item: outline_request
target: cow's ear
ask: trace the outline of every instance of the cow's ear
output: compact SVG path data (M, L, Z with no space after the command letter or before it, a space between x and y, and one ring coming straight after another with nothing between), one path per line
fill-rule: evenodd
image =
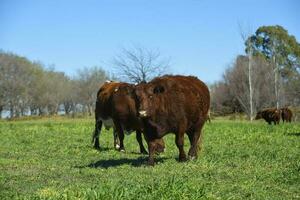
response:
M165 89L163 88L165 87L158 85L160 86L156 86L153 90L153 92L154 94L163 93Z

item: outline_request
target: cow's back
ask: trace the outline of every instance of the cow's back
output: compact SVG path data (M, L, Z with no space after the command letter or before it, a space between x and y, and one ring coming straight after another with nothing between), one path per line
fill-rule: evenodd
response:
M196 77L188 76L164 76L152 80L151 83L156 85L160 85L164 87L165 91L163 95L163 100L159 106L160 111L167 117L168 125L176 124L181 123L187 123L188 128L192 126L200 120L205 120L209 109L210 104L210 100L209 91L206 85ZM160 118L164 118L164 116L156 116L157 120L155 121L160 121L159 117Z
M269 108L262 111L262 116L267 122L271 122L272 121L278 123L279 123L280 119L280 111L278 109L274 108Z
M115 90L120 84L119 82L107 82L109 83L104 83L100 88L97 93L96 107L95 110L96 117L99 118L99 117L104 120L111 118L111 117L113 114L112 96Z

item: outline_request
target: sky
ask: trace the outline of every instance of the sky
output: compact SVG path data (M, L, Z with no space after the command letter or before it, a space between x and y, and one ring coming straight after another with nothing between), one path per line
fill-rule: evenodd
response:
M245 31L254 33L257 28L264 25L281 25L300 42L300 0L229 0L225 1L207 0L97 0L47 0L43 1L35 0L0 0L0 49L18 54L34 61L40 61L47 66L55 66L56 71L62 71L71 76L75 75L77 70L84 67L100 66L110 72L115 72L112 68L112 61L114 56L119 53L121 48L130 48L135 45L160 51L162 57L170 58L170 71L174 74L194 75L208 83L212 83L221 79L224 71L234 60L237 55L244 54L244 45L239 33L239 23L243 26Z

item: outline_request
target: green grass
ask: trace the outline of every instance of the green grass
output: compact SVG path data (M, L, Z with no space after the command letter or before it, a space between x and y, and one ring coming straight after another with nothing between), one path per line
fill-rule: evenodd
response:
M202 148L198 160L181 163L177 162L178 151L174 142L174 135L170 134L164 138L166 143L166 152L157 157L157 163L155 167L148 167L144 164L146 157L138 154L138 145L135 139L135 134L125 137L126 154L118 152L113 149L113 137L111 131L104 131L100 140L102 147L101 153L91 148L91 135L94 125L92 119L41 119L36 120L0 122L0 199L161 199L281 199L300 199L300 124L296 123L274 126L270 126L262 122L256 122L215 120L210 124L205 124ZM188 139L185 138L185 150L189 148Z

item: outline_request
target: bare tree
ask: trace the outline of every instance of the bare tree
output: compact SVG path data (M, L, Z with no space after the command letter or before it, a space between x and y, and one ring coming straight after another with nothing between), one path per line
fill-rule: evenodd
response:
M90 116L91 115L92 115L97 92L101 85L102 84L108 79L109 79L105 71L101 68L96 66L91 68L86 68L86 67L80 70L78 70L76 79L77 87L75 92L77 93L80 104L86 109Z
M239 22L239 32L242 39L246 46L246 49L248 49L247 53L246 51L248 58L248 75L249 93L249 102L250 120L251 122L254 118L253 101L253 96L252 77L252 59L253 51L251 42L253 41L249 40L248 41L249 36L253 33L249 25L247 29L246 30Z
M134 83L139 83L144 81L148 81L153 78L161 75L167 72L169 67L169 59L162 58L161 53L157 50L153 50L149 49L139 46L135 46L132 48L122 48L120 54L113 58L113 64L119 75L118 75L120 79L126 81Z
M225 81L225 77L224 79L218 82L217 82L210 86L211 100L211 111L216 115L225 115L234 113L238 113L243 111L243 109L235 96L231 90L231 89L230 85L226 82Z
M252 61L252 70L257 73L253 73L251 77L254 89L252 95L252 105L253 103L252 112L254 113L262 108L272 106L275 104L274 92L272 87L274 82L272 73L269 71L272 67L267 60L260 56L253 56ZM245 112L250 117L251 113L250 106L250 102L249 86L249 82L247 78L249 72L247 66L249 65L249 61L248 56L238 56L232 67L227 69L224 75L224 79L225 83L227 83L233 96L235 96Z

